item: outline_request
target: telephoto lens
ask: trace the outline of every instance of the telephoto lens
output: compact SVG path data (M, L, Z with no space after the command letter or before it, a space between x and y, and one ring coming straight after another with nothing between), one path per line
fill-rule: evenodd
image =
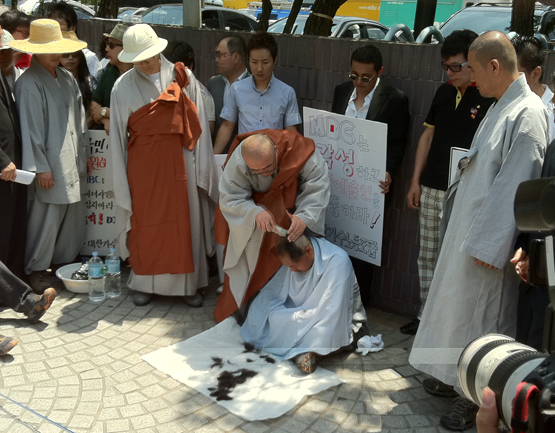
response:
M546 355L538 352L532 348L523 344L515 342L512 338L498 334L489 334L473 341L466 347L459 358L458 369L458 378L462 389L466 397L480 405L484 388L488 387L496 393L497 406L500 417L507 426L511 425L513 401L517 393L517 387L524 379L531 372L545 359Z

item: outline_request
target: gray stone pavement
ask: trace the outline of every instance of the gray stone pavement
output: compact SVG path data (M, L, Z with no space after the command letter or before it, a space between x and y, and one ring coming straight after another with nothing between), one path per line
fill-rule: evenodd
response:
M439 417L450 405L450 400L428 395L419 384L425 377L407 364L412 338L401 334L397 329L408 319L374 309L367 310L373 334L382 333L386 347L383 351L365 356L351 352L329 357L319 365L337 373L346 383L306 398L295 408L279 418L265 421L248 422L232 414L208 398L155 369L139 358L143 355L183 340L202 332L215 324L212 314L217 299L215 282L206 289L204 307L197 309L189 308L178 298L154 297L151 303L143 307L135 307L127 287L120 297L97 304L90 303L86 295L76 295L64 290L61 281L51 278L60 295L40 323L31 326L21 315L7 309L0 313L0 333L16 337L20 343L7 355L0 358L0 432L20 433L103 432L172 433L176 432L217 433L221 432L240 433L327 433L354 432L427 433L448 432L438 426Z

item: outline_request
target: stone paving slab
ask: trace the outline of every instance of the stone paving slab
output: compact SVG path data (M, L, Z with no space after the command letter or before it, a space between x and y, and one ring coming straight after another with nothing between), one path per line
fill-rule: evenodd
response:
M107 300L100 304L90 303L86 295L77 295L64 290L60 280L50 277L59 295L42 322L32 326L19 314L7 309L0 314L0 333L18 338L20 344L0 360L0 432L82 433L114 433L119 432L152 433L194 432L199 433L340 433L344 432L431 433L448 432L439 426L439 418L450 405L450 400L428 395L420 385L425 376L407 364L413 338L399 333L398 328L408 319L375 309L368 310L373 335L381 332L386 346L383 351L365 356L355 353L345 353L325 358L320 365L336 373L347 383L306 398L296 407L281 417L264 421L248 422L232 414L205 396L158 371L139 358L143 355L199 334L215 325L212 315L217 299L215 282L204 291L204 307L196 309L187 306L178 298L155 297L147 306L136 307L126 286L119 298Z

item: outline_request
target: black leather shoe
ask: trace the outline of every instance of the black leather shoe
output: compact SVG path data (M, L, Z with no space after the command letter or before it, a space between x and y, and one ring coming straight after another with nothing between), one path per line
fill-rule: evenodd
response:
M451 398L455 397L459 397L458 393L454 389L454 387L446 384L432 377L425 379L422 383L424 390L430 394L437 396Z
M401 327L400 330L401 333L409 335L415 335L418 329L420 322L421 321L417 318L407 324Z
M146 305L150 302L152 295L152 294L143 292L133 291L133 301L136 306L142 306Z

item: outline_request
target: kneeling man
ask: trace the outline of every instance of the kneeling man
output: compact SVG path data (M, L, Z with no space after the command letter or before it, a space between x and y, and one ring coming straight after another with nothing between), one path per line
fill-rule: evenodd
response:
M368 332L366 313L362 305L358 284L349 257L345 251L322 238L308 237L302 234L295 242L289 242L286 237L277 237L275 251L283 265L275 275L260 292L250 306L247 318L241 329L242 338L256 347L261 348L280 359L295 359L296 366L305 373L311 373L315 370L318 355L326 355L348 345Z

